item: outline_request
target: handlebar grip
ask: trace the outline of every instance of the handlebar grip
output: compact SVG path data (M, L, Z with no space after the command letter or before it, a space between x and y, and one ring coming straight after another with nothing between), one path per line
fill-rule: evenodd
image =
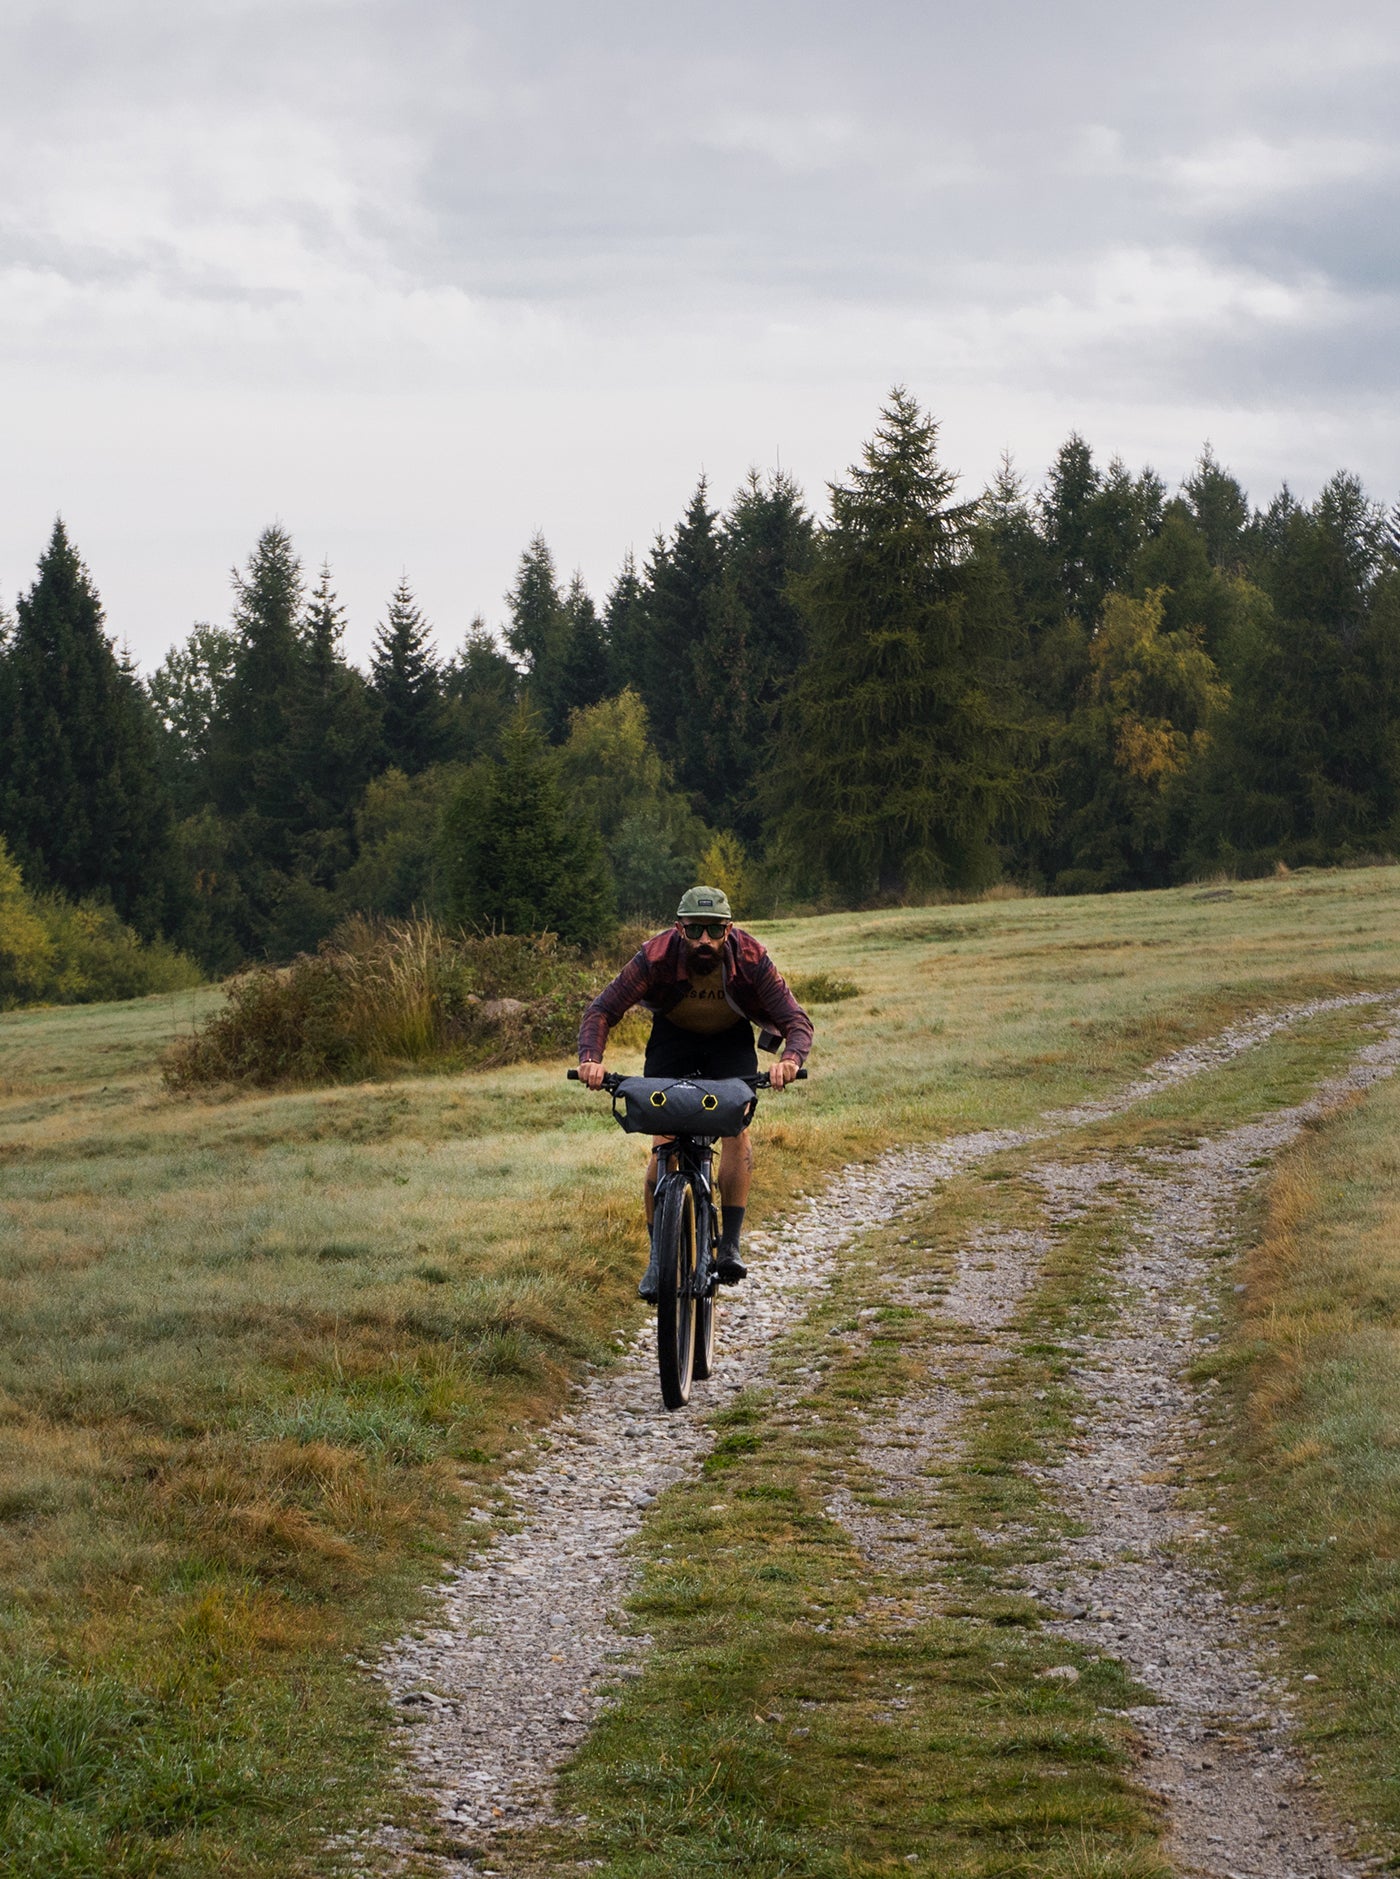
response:
M794 1080L806 1080L808 1076L808 1070L804 1067L799 1067Z
M620 1083L625 1080L623 1074L618 1072L605 1072L601 1085L602 1090L607 1093L613 1094ZM583 1081L579 1068L571 1068L566 1071L566 1079L572 1081Z

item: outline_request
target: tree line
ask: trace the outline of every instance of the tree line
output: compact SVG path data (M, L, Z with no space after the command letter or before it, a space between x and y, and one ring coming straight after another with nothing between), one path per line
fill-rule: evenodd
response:
M1207 448L1177 493L1070 437L1034 491L1008 462L980 495L960 495L929 415L900 387L820 519L790 475L751 475L723 509L702 478L676 527L623 567L599 606L579 576L563 580L542 535L522 553L500 635L478 617L444 658L405 578L389 599L365 673L343 654L344 617L328 567L310 581L286 530L268 527L235 577L229 623L199 625L144 679L109 639L96 586L60 520L12 619L0 619L0 831L29 891L108 907L139 936L173 942L213 972L314 947L345 915L432 912L483 929L550 930L587 945L625 918L664 919L682 887L702 875L732 889L745 909L875 903L1014 880L1049 893L1161 886L1216 870L1246 873L1391 855L1400 843L1400 521L1344 472L1304 504L1285 488L1259 509Z

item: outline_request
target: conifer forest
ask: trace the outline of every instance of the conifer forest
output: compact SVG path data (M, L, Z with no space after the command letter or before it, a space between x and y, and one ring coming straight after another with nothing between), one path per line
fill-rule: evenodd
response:
M727 502L702 479L676 525L598 597L557 565L542 533L525 545L499 627L478 616L446 658L451 634L422 615L408 577L387 598L367 673L346 660L333 569L305 567L288 531L268 526L235 576L228 621L198 625L151 673L138 673L106 633L99 580L60 520L0 634L0 993L6 1003L140 990L136 954L161 962L159 984L313 950L348 917L430 915L478 931L543 932L592 947L624 920L666 920L681 889L699 877L725 885L743 915L877 905L1011 884L1048 895L1156 887L1219 873L1244 876L1393 855L1400 846L1400 529L1396 514L1339 471L1310 503L1281 491L1258 507L1207 447L1179 490L1069 437L1036 488L1008 460L989 489L968 490L941 458L936 420L896 387L855 464L820 507L788 474L751 475Z

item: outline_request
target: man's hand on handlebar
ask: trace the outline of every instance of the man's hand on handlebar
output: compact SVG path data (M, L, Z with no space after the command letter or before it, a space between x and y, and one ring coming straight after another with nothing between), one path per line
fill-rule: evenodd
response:
M775 1092L781 1092L787 1083L795 1079L800 1068L797 1058L790 1056L785 1056L771 1068L769 1075L769 1088Z
M605 1074L603 1062L587 1062L580 1062L578 1074L580 1079L589 1089L596 1092L602 1087Z

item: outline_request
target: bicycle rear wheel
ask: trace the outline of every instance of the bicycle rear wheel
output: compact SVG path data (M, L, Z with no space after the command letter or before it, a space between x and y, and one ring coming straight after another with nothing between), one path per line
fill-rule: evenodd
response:
M713 1227L714 1215L703 1195L697 1205L697 1265L706 1264L712 1275L707 1295L696 1300L696 1329L693 1373L695 1380L704 1381L712 1375L715 1353L718 1312L717 1288L713 1279L713 1261L715 1254ZM700 1253L708 1254L708 1260L700 1261Z
M696 1336L696 1301L693 1296L696 1250L696 1213L693 1193L687 1180L674 1177L664 1184L654 1230L659 1270L657 1317L658 1365L663 1402L668 1409L682 1408L689 1400L694 1367Z

